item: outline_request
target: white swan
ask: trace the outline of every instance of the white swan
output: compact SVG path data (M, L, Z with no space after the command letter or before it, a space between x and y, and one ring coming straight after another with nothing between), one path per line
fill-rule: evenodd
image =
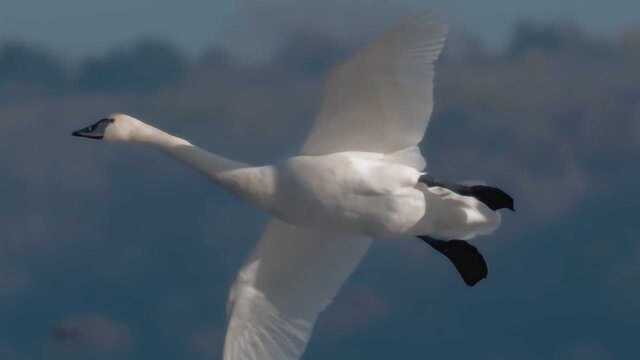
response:
M473 285L487 275L486 263L474 247L461 240L494 231L500 223L499 208L513 208L513 200L499 189L486 186L467 186L437 181L423 173L425 162L417 146L421 140L433 107L433 65L443 46L447 28L428 14L422 14L406 21L332 71L329 77L323 107L300 155L274 165L254 167L215 155L127 115L114 114L72 134L82 137L149 144L190 165L224 188L273 215L252 256L239 273L229 295L230 316L224 349L224 360L285 360L301 358L318 315L332 300L341 286L365 254L372 239L398 235L418 236L452 261L467 284Z

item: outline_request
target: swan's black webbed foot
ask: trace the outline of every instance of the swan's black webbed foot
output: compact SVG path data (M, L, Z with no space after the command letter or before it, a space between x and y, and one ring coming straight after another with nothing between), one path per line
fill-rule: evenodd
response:
M436 186L445 188L464 196L471 196L482 202L494 211L505 208L514 211L514 201L512 197L500 189L495 187L480 185L470 185L470 186L452 183L449 183L437 180L427 175L422 175L419 180L421 182L430 187Z
M473 286L481 280L487 277L488 273L488 268L485 259L476 248L467 242L462 240L451 240L447 241L441 240L437 240L427 236L417 236L436 250L446 256L454 265L466 284L469 286Z
M464 190L459 194L465 196L472 196L487 205L490 209L495 210L506 208L515 211L514 206L514 201L512 197L500 189L495 187L480 185L474 185L472 186L466 186Z

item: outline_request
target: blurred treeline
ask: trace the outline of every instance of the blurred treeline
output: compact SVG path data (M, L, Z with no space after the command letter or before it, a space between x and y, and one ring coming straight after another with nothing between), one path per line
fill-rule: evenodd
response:
M79 93L108 93L145 92L173 84L183 78L191 64L181 51L169 43L153 40L143 40L127 46L115 48L100 56L84 58L77 63L68 64L68 59L59 58L50 50L22 42L6 42L0 45L0 87L4 99L18 100L23 96L68 94Z
M197 76L203 65L214 66L232 66L233 62L223 50L215 49L197 58L190 58L180 48L169 42L157 39L142 39L134 42L115 47L104 53L79 59L71 59L60 56L52 49L22 41L5 41L0 44L0 86L3 102L8 100L17 101L23 97L86 93L116 94L137 93L146 93L175 85L189 76ZM522 21L515 25L507 46L499 51L488 51L481 42L467 34L454 34L441 62L451 61L469 63L504 65L516 63L530 63L535 59L571 64L579 67L603 64L601 70L608 71L604 64L629 65L636 62L640 55L640 29L624 32L619 36L611 38L601 38L588 33L571 24ZM318 34L298 34L293 37L279 55L285 57L292 70L321 71L336 60L336 54L343 54L345 45L334 39L325 38ZM273 63L283 60L276 58Z

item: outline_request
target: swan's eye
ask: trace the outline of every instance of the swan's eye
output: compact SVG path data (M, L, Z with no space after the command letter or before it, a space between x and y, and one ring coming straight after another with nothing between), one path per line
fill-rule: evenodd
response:
M114 118L110 118L108 119L109 123L114 123L115 121L115 119Z

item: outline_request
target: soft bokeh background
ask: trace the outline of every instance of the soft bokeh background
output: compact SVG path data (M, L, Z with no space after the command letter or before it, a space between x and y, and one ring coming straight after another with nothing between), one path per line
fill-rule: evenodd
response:
M294 2L57 1L7 1L0 16L0 320L0 359L220 359L225 323L225 296L235 273L260 234L267 217L214 187L199 175L153 151L134 146L101 144L69 137L70 132L115 111L131 113L218 153L255 163L266 163L296 153L316 112L326 70L400 17L419 10L418 1ZM490 277L474 288L467 288L447 261L415 238L378 242L319 323L304 359L635 359L640 325L640 246L638 234L640 139L640 5L633 1L528 2L457 0L430 3L452 23L450 39L437 68L435 113L423 146L431 172L448 179L482 179L505 189L516 197L517 214L505 213L503 227L494 235L475 242L489 261Z

